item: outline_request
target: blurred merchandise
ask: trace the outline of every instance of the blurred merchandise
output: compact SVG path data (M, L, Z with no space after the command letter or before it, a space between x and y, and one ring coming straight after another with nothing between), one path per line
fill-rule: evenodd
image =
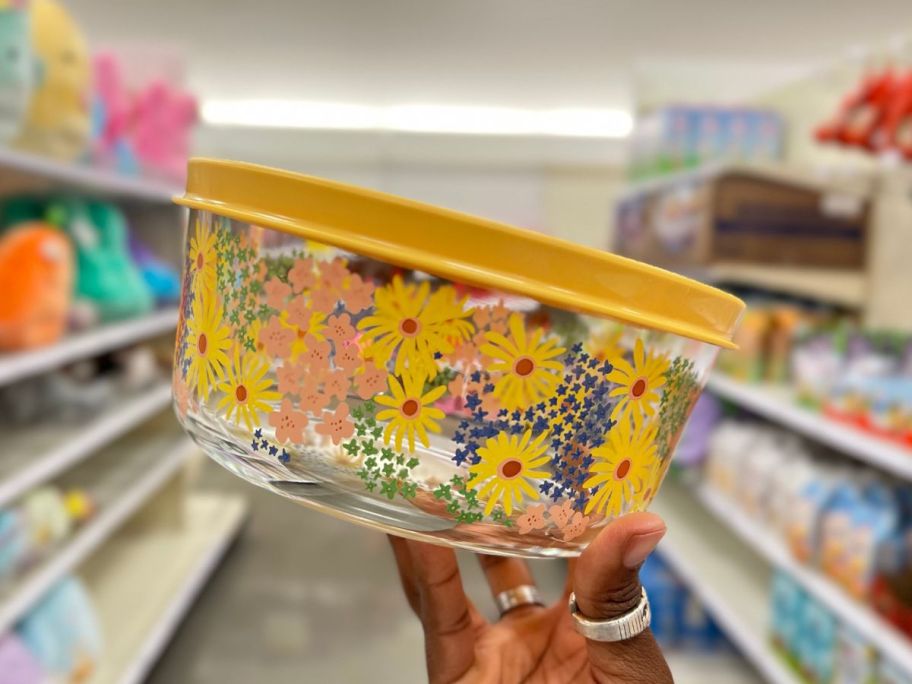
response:
M20 425L50 421L76 423L96 416L119 401L148 389L163 377L160 361L153 349L145 345L101 356L96 360L86 360L46 374L25 379L6 386L0 386L0 425Z
M777 113L763 109L744 107L721 107L711 106L670 106L661 108L638 119L631 141L631 178L640 179L716 161L769 161L780 157L784 132L784 122Z
M734 264L742 263L859 270L865 268L870 207L870 196L862 183L829 186L820 182L796 182L794 175L773 168L724 166L671 179L666 183L645 184L625 193L616 210L618 228L613 249L629 257L677 270L708 267L719 263Z
M0 680L5 684L47 684L46 674L41 665L20 637L15 632L0 637L0 672L4 676Z
M129 236L129 247L131 258L141 271L144 281L158 304L174 304L179 300L180 292L180 279L177 270L162 260L157 258L152 251L131 232Z
M33 152L65 161L74 161L86 150L90 132L89 112L86 104L89 98L91 79L88 48L82 31L66 9L56 0L32 0L31 17L31 31L33 47L39 63L39 77L32 93L27 115L14 146Z
M67 577L53 587L16 627L16 632L47 674L51 677L76 684L88 681L102 655L102 635L92 602L83 584L77 578Z
M825 452L813 453L806 443L789 433L749 422L729 420L720 422L711 439L705 470L706 483L781 538L798 560L816 567L854 597L871 605L899 629L912 636L912 484L888 481L872 470L840 465L827 458Z
M123 64L114 53L100 53L94 60L95 88L93 107L93 131L92 160L94 164L128 175L144 174L176 182L184 182L189 155L191 135L198 118L196 98L161 76L132 89L128 86Z
M652 554L640 569L640 580L649 595L652 613L651 630L663 648L711 650L721 650L730 648L729 643L697 598L687 588L659 554Z
M863 74L859 83L843 98L835 115L815 130L815 138L821 142L859 148L867 152L892 155L907 160L912 159L912 71L897 68L894 64L889 63L881 67L871 68Z
M73 285L73 250L68 240L50 225L31 221L0 235L0 351L12 351L50 344L58 340L65 332Z
M29 103L36 76L29 25L28 0L5 0L0 6L0 145L7 145L19 131Z

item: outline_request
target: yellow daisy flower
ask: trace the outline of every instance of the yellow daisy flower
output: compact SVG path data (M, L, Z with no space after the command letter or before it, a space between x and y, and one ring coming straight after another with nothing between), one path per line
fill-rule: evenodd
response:
M601 487L586 505L585 514L595 511L615 517L626 511L630 506L639 507L643 505L645 492L654 486L658 466L656 438L657 424L653 422L633 421L624 419L608 431L605 444L592 450L592 456L597 459L590 469L590 476L583 484L584 488Z
M465 308L465 299L458 301L454 288L445 286L430 294L430 282L406 283L397 275L391 283L376 290L373 313L362 320L357 327L364 332L364 354L366 358L373 358L378 365L386 364L395 354L395 373L401 375L407 367L415 374L424 374L432 379L438 372L435 355L453 353L454 343L469 339L475 330L470 318L474 310Z
M494 394L506 409L526 408L552 396L559 382L562 364L554 359L566 351L552 337L542 342L544 331L540 328L536 329L531 337L527 337L523 317L514 312L509 319L510 339L495 331L488 331L484 334L487 342L480 347L481 352L494 359L488 370L504 374L495 381Z
M661 355L646 353L641 339L636 339L632 366L621 354L610 361L614 369L606 376L609 381L621 385L610 392L611 397L622 397L612 412L612 419L624 419L631 415L639 417L650 417L655 414L657 405L661 397L659 390L666 382L665 374L669 367L669 360Z
M273 383L266 375L270 368L269 362L264 358L252 352L241 354L240 345L235 344L232 362L226 370L224 381L218 384L218 389L225 394L216 408L220 411L227 409L225 415L229 420L242 421L249 431L260 425L259 414L272 409L268 402L277 402L282 397L279 392L270 390Z
M428 430L440 434L441 428L438 422L445 417L444 412L432 405L446 392L446 386L439 386L423 394L426 376L407 372L403 375L401 384L392 374L388 379L390 395L382 395L375 398L376 403L390 408L377 412L377 420L389 422L384 432L384 441L388 444L394 437L396 449L401 451L403 439L407 437L410 452L414 452L416 434L425 447L429 447Z
M502 502L504 511L508 516L512 514L514 504L519 505L524 498L539 499L539 490L528 481L545 479L550 475L546 470L535 470L549 461L546 439L549 433L545 432L533 439L531 429L520 435L509 435L503 432L486 440L485 445L479 448L477 452L481 459L479 463L470 466L469 471L471 477L467 483L467 488L473 489L481 485L477 492L479 498L487 501L483 514L489 515L498 502Z
M193 275L197 288L207 289L211 292L216 292L217 266L216 236L206 223L197 219L195 227L195 233L190 242L188 254L190 271Z
M194 297L193 314L186 322L188 333L187 337L190 360L188 378L191 385L195 385L198 397L205 399L214 385L221 379L223 369L230 362L226 353L232 345L230 330L223 320L223 307L217 299L214 290L197 289Z
M307 351L307 346L303 339L309 334L313 334L320 341L326 340L323 332L327 327L325 322L327 317L325 313L315 311L311 312L307 328L302 328L292 323L288 319L288 311L283 311L280 316L279 320L282 326L295 331L295 338L292 344L290 358L291 361L295 361L303 352Z

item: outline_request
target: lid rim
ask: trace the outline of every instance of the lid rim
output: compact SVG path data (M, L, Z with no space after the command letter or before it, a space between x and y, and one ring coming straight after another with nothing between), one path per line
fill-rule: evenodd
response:
M205 210L340 247L358 254L463 282L531 297L548 305L611 318L636 325L670 332L725 348L737 348L730 338L745 306L739 299L705 284L613 254L446 209L366 189L246 163L193 158L190 163L186 194L173 198L176 204L195 209ZM446 242L435 229L474 230L476 234L468 240ZM592 267L591 275L572 274L575 287L560 286L570 258L574 267ZM509 244L516 255L512 260L496 253L497 243ZM543 250L554 250L554 256L536 263L521 263L521 257L535 260ZM485 264L478 264L471 250L482 244L495 252L476 254ZM657 288L681 299L673 303L656 294ZM386 229L400 232L400 241L385 239ZM624 302L632 299L638 302L650 301L652 305L631 307ZM363 211L364 222L354 220ZM310 219L302 205L315 215ZM466 251L464 242L474 245Z

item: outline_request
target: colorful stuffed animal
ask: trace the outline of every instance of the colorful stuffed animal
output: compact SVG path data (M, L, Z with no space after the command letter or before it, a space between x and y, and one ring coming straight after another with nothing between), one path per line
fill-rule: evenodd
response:
M31 15L31 33L33 46L39 62L39 78L33 91L23 128L14 145L21 148L70 162L80 156L86 148L90 132L90 119L87 104L89 96L91 74L88 49L83 34L70 15L57 0L33 0Z
M177 270L158 258L148 247L131 234L129 241L130 254L134 262L139 268L148 287L159 304L176 303L180 297L180 278Z
M131 122L131 101L123 82L119 63L114 55L109 53L103 53L95 56L93 63L94 88L92 118L93 122L92 143L92 156L95 164L114 169L119 173L127 175L137 175L139 170L137 161L128 137L128 132Z
M64 334L73 286L73 259L72 248L65 236L51 226L41 223L29 223L13 229L0 237L0 338L0 350L15 350L35 347L55 342Z
M46 674L33 655L15 633L0 637L0 682L7 684L47 684Z
M178 182L183 182L186 172L186 163L189 156L191 130L198 119L197 102L192 96L158 80L137 96L133 109L134 128L131 134L132 146L144 172Z
M84 586L76 578L68 577L51 589L21 622L15 630L25 645L53 680L78 684L88 681L102 654L102 639L100 627L92 602Z
M19 131L28 106L36 72L29 31L29 17L26 0L0 0L0 144L5 144L12 140Z
M17 509L0 510L0 585L13 576L27 561L31 546L22 513Z

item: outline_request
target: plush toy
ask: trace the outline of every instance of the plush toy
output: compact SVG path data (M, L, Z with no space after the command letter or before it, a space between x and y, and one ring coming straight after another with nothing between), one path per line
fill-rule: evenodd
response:
M115 56L109 53L103 53L96 56L93 63L94 87L92 118L92 159L98 165L114 169L121 174L135 175L139 172L137 160L127 136L130 124L131 108L130 98L123 83L119 64Z
M177 270L157 258L151 250L131 234L129 241L130 253L133 260L138 266L147 285L158 303L162 304L169 303L176 303L180 296L180 279Z
M68 577L51 589L21 622L16 630L26 647L51 677L75 684L88 681L102 654L102 639L100 627L90 598L84 586L76 578Z
M56 342L65 331L73 284L73 259L72 248L66 237L49 225L38 223L29 223L13 229L0 237L0 338L0 350L12 350L36 347Z
M29 27L29 16L25 0L0 0L0 144L5 144L12 140L19 131L28 105L36 72L31 45Z
M133 109L134 128L131 135L133 148L144 172L180 182L185 178L187 160L189 155L191 129L198 119L197 102L192 96L168 85L158 80L137 96Z
M47 206L48 221L62 227L75 246L78 276L75 297L91 301L97 310L101 321L110 321L141 315L151 310L154 304L153 298L140 273L131 260L127 248L127 230L124 215L115 206L101 202L85 202L73 199L62 199Z
M16 634L9 634L0 638L0 681L4 684L47 684L46 674L30 651Z
M16 571L26 562L31 547L22 514L17 508L9 510L0 510L0 586L6 580L13 576Z
M27 532L34 551L40 554L42 550L64 539L69 535L72 528L72 521L60 490L53 486L44 486L30 492L22 502L21 507Z
M33 0L31 14L31 33L33 47L39 61L39 77L32 94L23 128L15 143L17 147L63 160L73 160L80 156L86 148L90 132L90 120L87 104L91 78L88 49L83 34L70 15L57 0Z

